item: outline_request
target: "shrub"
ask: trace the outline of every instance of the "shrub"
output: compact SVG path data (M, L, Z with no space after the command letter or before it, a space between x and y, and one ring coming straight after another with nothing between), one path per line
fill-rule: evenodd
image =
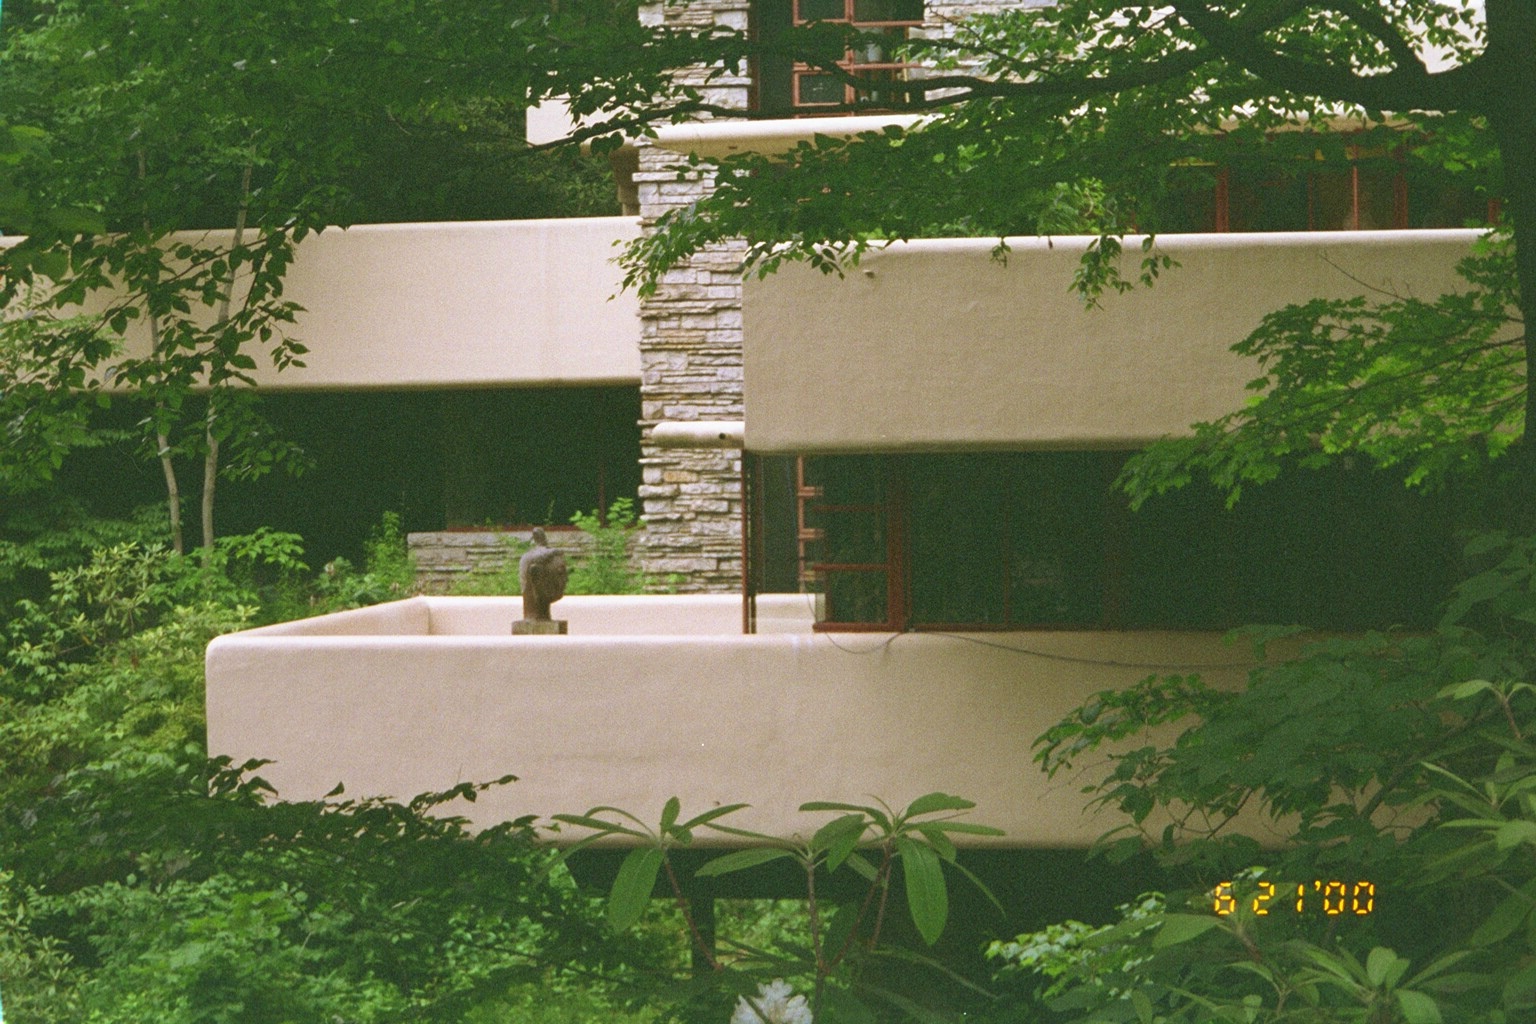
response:
M611 504L605 517L600 510L574 513L571 520L589 539L582 552L566 552L571 569L565 593L573 595L611 594L642 594L648 589L648 578L633 562L629 550L639 523L633 499L619 498ZM452 583L448 593L458 596L516 595L520 593L517 562L529 546L527 542L506 536L501 540L506 550L505 559L494 564L476 567Z
M605 519L598 511L574 514L571 521L592 540L588 554L573 566L567 588L569 594L640 594L646 591L647 579L630 557L630 545L639 522L632 498L618 498L610 506Z

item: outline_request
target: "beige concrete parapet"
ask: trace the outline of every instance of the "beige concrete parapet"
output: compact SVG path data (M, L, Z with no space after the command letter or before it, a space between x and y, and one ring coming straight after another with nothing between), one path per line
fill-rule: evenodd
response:
M570 623L570 636L507 636L519 599L425 598L220 637L207 649L208 733L211 753L274 759L261 773L286 799L319 799L341 781L350 796L382 794L401 798L513 772L520 780L462 808L480 825L531 814L545 817L607 803L653 818L674 794L688 815L728 802L750 802L733 823L777 835L809 834L822 820L796 811L807 800L884 801L897 805L938 789L977 801L972 820L1006 829L1003 840L958 837L1009 848L1083 846L1117 822L1085 816L1078 778L1046 779L1032 763L1031 741L1097 690L1131 685L1154 671L1203 671L1214 682L1235 682L1243 673L1242 655L1211 634L1072 632L829 636L810 634L805 599L791 594L767 599L767 618L795 632L739 636L740 601L725 596L683 595L668 597L566 598L554 610Z
M305 307L285 333L309 347L302 366L278 372L262 357L252 375L264 388L327 389L565 385L637 385L640 379L638 303L633 293L622 292L615 245L639 235L637 219L616 217L517 221L374 225L325 230L302 241L286 277L284 297ZM229 231L172 236L194 244L227 244ZM148 351L148 331L140 322L125 339L130 352Z
M736 153L782 154L803 143L811 142L819 135L845 140L870 132L880 132L892 127L908 130L921 126L926 116L907 114L874 115L735 121L698 121L658 127L653 142L655 146L683 155L691 154L712 159L722 159Z
M1152 287L1104 296L1101 309L1087 309L1070 286L1087 238L1011 238L1005 261L994 256L995 239L918 240L871 251L844 279L797 264L746 282L743 308L746 448L779 453L1136 447L1240 408L1258 367L1228 351L1276 308L1313 298L1397 294L1430 299L1464 285L1453 271L1479 233L1471 230L1390 231L1158 236L1157 248L1180 262ZM1126 239L1126 274L1134 277L1140 241Z

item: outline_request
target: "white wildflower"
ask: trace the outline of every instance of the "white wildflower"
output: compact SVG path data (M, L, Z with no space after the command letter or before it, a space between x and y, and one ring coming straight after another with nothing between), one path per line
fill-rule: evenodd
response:
M795 995L790 984L782 980L776 980L768 984L759 986L758 994L750 1003L746 997L740 998L730 1019L730 1024L813 1024L812 1013L803 995Z

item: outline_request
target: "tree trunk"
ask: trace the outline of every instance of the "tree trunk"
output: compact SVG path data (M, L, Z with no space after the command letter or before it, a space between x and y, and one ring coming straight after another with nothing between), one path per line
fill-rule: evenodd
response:
M205 459L201 516L202 530L202 561L205 566L211 563L215 538L214 521L214 509L219 462L220 443L215 428L217 418L218 390L210 387L205 418ZM237 252L242 246L248 216L253 165L248 163L242 171L239 202L231 249ZM236 274L231 270L216 321L216 327L223 327L230 318Z
M214 524L214 508L219 459L219 442L213 430L216 415L215 396L210 392L205 424L205 457L203 490L201 506L202 548L202 563L206 566L211 564L215 537Z
M155 437L158 457L166 485L168 517L173 551L180 556L185 550L182 527L181 502L177 477L171 453L170 439L166 433L157 429ZM160 323L158 317L151 315L150 326L152 353L158 356L160 349ZM156 416L160 415L163 404L157 402Z
M158 457L166 485L168 517L173 551L179 555L186 553L182 527L182 512L178 481L172 457L169 435L158 429L155 437ZM151 312L149 316L149 325L151 336L151 354L158 361L161 354L161 326L159 317ZM139 177L141 182L146 178L146 160L142 149L137 155ZM164 404L157 401L155 410L157 423L163 414ZM145 225L146 236L150 233L146 214Z
M160 453L159 458L167 489L168 514L173 550L177 555L184 554L185 550L181 519L181 504L178 481L169 451L169 439L165 434L157 432L156 441Z
M1529 332L1536 320L1536 78L1531 75L1531 54L1536 53L1536 6L1526 0L1488 0L1486 7L1488 43L1484 54L1480 104L1498 145L1504 177L1503 212L1511 226L1515 248L1518 306L1526 328L1524 345L1526 382L1523 435L1510 451L1513 461L1506 516L1509 527L1526 532L1536 531L1536 411L1536 341Z

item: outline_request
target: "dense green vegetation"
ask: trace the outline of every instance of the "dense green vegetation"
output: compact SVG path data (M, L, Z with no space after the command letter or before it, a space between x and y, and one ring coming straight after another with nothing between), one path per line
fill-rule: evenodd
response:
M0 228L28 235L0 255L0 301L20 312L0 322L0 418L6 426L0 469L10 492L51 483L72 451L116 444L158 467L173 551L184 551L197 521L203 550L212 551L221 485L305 468L304 452L272 428L255 400L249 372L264 362L282 369L302 362L307 347L290 332L299 308L283 294L295 245L314 232L358 222L559 216L617 212L601 166L573 152L534 153L522 138L535 58L511 73L504 56L586 17L579 9L532 25L479 4L440 4L428 19L402 5L345 3L237 4L158 0L111 5L67 2L7 7L0 65L0 108L15 128L0 161L14 218ZM138 407L125 426L102 415L125 390ZM148 343L136 348L125 340L137 331Z
M268 530L218 539L205 510L202 552L181 555L178 471L201 464L205 509L217 480L280 468L290 454L263 430L243 386L252 360L302 358L281 284L293 242L334 220L529 213L538 205L581 206L566 168L533 174L517 202L484 183L519 145L507 121L525 101L565 91L582 113L621 104L647 119L707 103L668 88L657 72L702 55L732 69L753 44L731 33L651 35L628 3L493 4L307 3L8 3L0 214L33 237L6 254L3 297L35 303L0 339L0 493L0 988L16 1022L556 1021L677 1014L717 1022L755 999L787 1018L814 1004L822 1020L953 1019L962 1004L846 1000L881 930L859 904L828 914L840 933L789 914L746 932L744 964L672 993L694 916L638 913L693 831L671 805L600 911L550 868L522 821L472 835L450 814L479 784L398 804L337 794L330 803L268 803L259 766L208 762L203 741L201 653L210 636L261 621L389 598L407 584L391 527L383 527L364 566L306 567L296 538ZM1133 830L1105 855L1151 847L1191 881L1128 905L1120 920L1062 924L994 946L1004 999L972 992L965 1008L999 1020L1512 1024L1536 1013L1536 751L1532 747L1536 549L1498 535L1474 543L1471 572L1433 631L1327 640L1261 670L1236 694L1173 678L1093 700L1041 740L1043 766L1058 773L1107 756L1107 776L1087 794L1124 810ZM1153 249L1122 277L1117 235L1173 188L1172 167L1306 157L1337 171L1350 158L1336 141L1274 129L1327 122L1344 103L1372 125L1367 147L1430 138L1413 159L1503 195L1518 244L1536 221L1528 57L1536 38L1528 3L1487 0L1486 31L1472 7L1414 1L1393 7L1180 1L1158 8L1066 0L1040 12L982 20L975 33L922 44L953 75L897 88L889 102L956 114L923 130L810 143L773 169L750 155L726 163L721 190L634 248L638 283L715 238L745 236L766 267L793 253L835 270L840 249L946 228L988 233L1084 226L1104 233L1082 270L1089 295L1172 269ZM1210 474L1234 492L1282 465L1362 456L1440 477L1454 465L1477 475L1528 423L1530 344L1511 308L1536 302L1536 247L1523 243L1468 265L1469 299L1309 305L1271 318L1251 344L1271 361L1263 402L1144 464L1126 483L1143 494ZM74 517L49 491L67 451L115 440L95 430L93 380L130 322L151 324L155 350L122 371L151 408L135 437L167 474L167 504L152 526ZM908 811L846 806L801 849L767 847L704 874L772 857L872 873L871 908L899 884L921 946L946 922L945 831L924 832ZM89 323L69 315L69 302L125 276L134 297ZM806 62L835 71L845 31L786 43ZM232 244L164 248L171 231L215 225L243 229ZM1524 478L1501 519L1528 527L1531 445L1510 444ZM1448 51L1461 68L1431 75L1414 54L1421 39ZM1245 809L1289 845L1266 848L1232 822ZM812 991L812 1002L756 983L773 971ZM236 298L231 282L243 266L257 286ZM1175 739L1145 740L1143 728L1173 723ZM1357 913L1363 879L1375 886L1371 914ZM214 397L187 401L205 374Z
M1101 694L1039 740L1039 760L1051 774L1080 768L1109 750L1108 770L1091 769L1090 799L1122 810L1132 824L1106 841L1106 856L1149 845L1189 872L1195 884L1128 904L1118 922L1060 925L992 947L1006 972L1045 981L1032 997L1067 1020L1144 1021L1512 1022L1529 1019L1536 1004L1536 749L1536 692L1528 680L1536 615L1536 551L1531 542L1491 534L1468 548L1480 570L1459 586L1438 627L1427 634L1380 634L1316 641L1254 673L1244 691L1218 693L1193 678L1156 678L1126 692ZM1157 723L1180 723L1172 741L1146 742L1143 730ZM1270 631L1255 642L1284 643L1283 633Z
M581 1014L620 1015L622 1003L648 987L635 979L672 962L667 946L612 938L591 901L549 870L549 857L521 821L472 835L452 813L455 800L473 799L480 785L400 804L339 794L328 804L270 804L257 764L239 766L207 761L203 739L202 649L213 636L274 618L346 607L399 595L412 582L400 538L388 521L376 532L366 567L334 563L317 575L303 565L298 538L267 532L223 539L209 562L167 550L161 526L83 521L36 535L10 530L0 547L0 582L8 589L0 654L0 963L7 1019L21 1022L511 1020L562 1020L567 999ZM514 1009L531 1002L543 1017Z

